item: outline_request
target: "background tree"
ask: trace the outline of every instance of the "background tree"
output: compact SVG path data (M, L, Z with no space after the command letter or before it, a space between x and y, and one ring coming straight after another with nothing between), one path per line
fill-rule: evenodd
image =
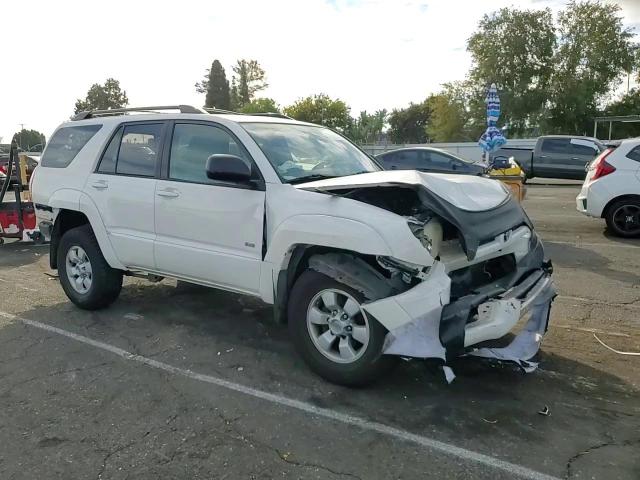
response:
M268 84L265 79L265 72L256 60L250 60L240 59L233 68L234 77L236 88L232 90L232 105L234 109L238 109L249 103L255 97L256 93L268 87Z
M93 84L88 91L86 98L77 100L75 106L75 114L81 111L105 109L122 108L128 106L128 99L125 91L121 89L119 81L112 78L108 78L103 85L97 84Z
M369 114L365 111L360 112L359 116L351 121L345 133L353 142L360 144L371 144L376 142L382 132L386 122L387 114L386 108L382 110L379 110L372 114Z
M624 28L619 5L603 4L598 1L587 1L579 2L571 1L559 15L558 20L559 45L553 63L554 68L550 114L547 123L547 131L554 133L583 134L589 132L593 125L593 117L597 115L599 106L606 97L621 81L621 77L633 62L632 31Z
M196 92L206 94L205 103L205 107L210 108L216 108L229 110L231 107L229 82L228 82L225 71L218 59L215 59L212 63L211 68L207 70L204 78L201 82L195 83Z
M238 110L241 112L241 113L251 113L280 113L280 110L274 99L268 98L256 98L251 101Z
M426 101L430 111L430 117L426 128L426 132L430 140L434 142L445 142L468 141L472 140L466 135L466 123L467 115L463 101L455 97L451 92L445 91L439 94L430 96Z
M469 86L477 97L470 100L475 103L474 113L484 116L484 99L486 88L492 83L499 85L502 112L501 121L508 125L510 137L530 134L530 130L538 124L550 92L551 79L554 68L553 62L556 39L552 15L550 10L523 10L503 8L495 12L484 16L478 26L478 30L468 40L467 49L472 57L472 66L469 76L470 82Z
M611 103L607 106L605 113L608 116L617 116L636 115L640 114L640 88L632 89L618 100ZM627 138L640 136L640 123L623 123L617 122L612 124L612 138ZM603 125L599 126L607 132L608 125Z
M418 104L411 103L406 109L394 109L391 113L388 118L389 127L388 134L391 140L395 143L425 143L427 140L426 129L425 129L430 117L430 110L426 100Z
M347 130L351 122L350 109L346 103L338 99L333 99L324 94L320 94L307 97L299 100L284 109L285 114L297 120L319 124L343 132Z
M46 143L45 135L35 130L28 129L23 129L17 133L16 133L15 137L19 147L26 151L42 151Z

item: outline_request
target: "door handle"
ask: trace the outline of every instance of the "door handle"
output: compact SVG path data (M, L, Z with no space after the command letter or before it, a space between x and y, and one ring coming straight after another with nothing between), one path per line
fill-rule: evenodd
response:
M91 184L92 187L99 190L108 188L108 184L107 182L103 180L98 180L100 181L96 181Z
M161 190L156 193L159 196L170 198L180 197L178 196L180 196L179 192L175 191L163 190Z
M540 155L539 158L548 158L548 155Z
M571 157L571 160L582 160L578 157Z

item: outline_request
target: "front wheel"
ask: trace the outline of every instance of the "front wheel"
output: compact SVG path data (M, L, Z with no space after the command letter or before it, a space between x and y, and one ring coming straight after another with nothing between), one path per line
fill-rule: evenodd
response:
M618 236L627 238L640 237L640 200L634 199L628 199L619 201L613 204L607 211L605 218L608 227L611 232Z
M104 258L94 234L89 224L68 230L62 237L58 248L57 261L58 274L63 289L70 300L80 308L88 310L97 310L107 306L117 299L121 290L123 277L121 271L111 268Z
M307 270L297 280L290 294L288 313L289 329L295 345L301 355L313 371L331 382L349 386L361 386L371 382L386 372L394 364L394 358L381 354L387 330L374 319L367 316L361 305L366 300L360 292L313 270Z

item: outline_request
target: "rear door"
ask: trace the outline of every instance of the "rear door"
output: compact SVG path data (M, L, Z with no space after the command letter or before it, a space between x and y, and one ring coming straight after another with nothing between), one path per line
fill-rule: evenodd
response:
M154 222L156 177L159 173L165 122L133 122L123 124L116 130L106 148L94 173L90 175L85 186L85 192L97 206L117 257L127 267L148 270L155 270L154 250L155 230Z
M588 164L593 161L596 156L601 152L599 148L592 140L575 138L570 140L571 150L571 155L567 163L567 168L568 178L579 179L584 179Z
M156 241L155 250L158 271L180 277L237 291L256 294L259 290L260 268L262 257L263 227L265 193L264 188L210 180L206 174L206 164L208 157L214 154L232 154L240 157L248 163L258 178L259 173L249 154L232 133L220 125L210 122L176 122L171 126L172 134L165 147L162 176L158 181L155 196L156 207L155 218Z
M568 163L572 154L572 148L570 142L570 138L557 137L543 138L540 152L533 167L537 176L552 178L565 178Z

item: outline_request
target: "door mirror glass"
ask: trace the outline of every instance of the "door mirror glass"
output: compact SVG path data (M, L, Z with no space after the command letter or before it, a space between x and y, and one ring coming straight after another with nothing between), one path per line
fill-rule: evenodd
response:
M206 174L209 179L213 180L240 183L249 183L251 179L251 169L243 159L237 156L229 154L215 154L208 157L206 164Z

